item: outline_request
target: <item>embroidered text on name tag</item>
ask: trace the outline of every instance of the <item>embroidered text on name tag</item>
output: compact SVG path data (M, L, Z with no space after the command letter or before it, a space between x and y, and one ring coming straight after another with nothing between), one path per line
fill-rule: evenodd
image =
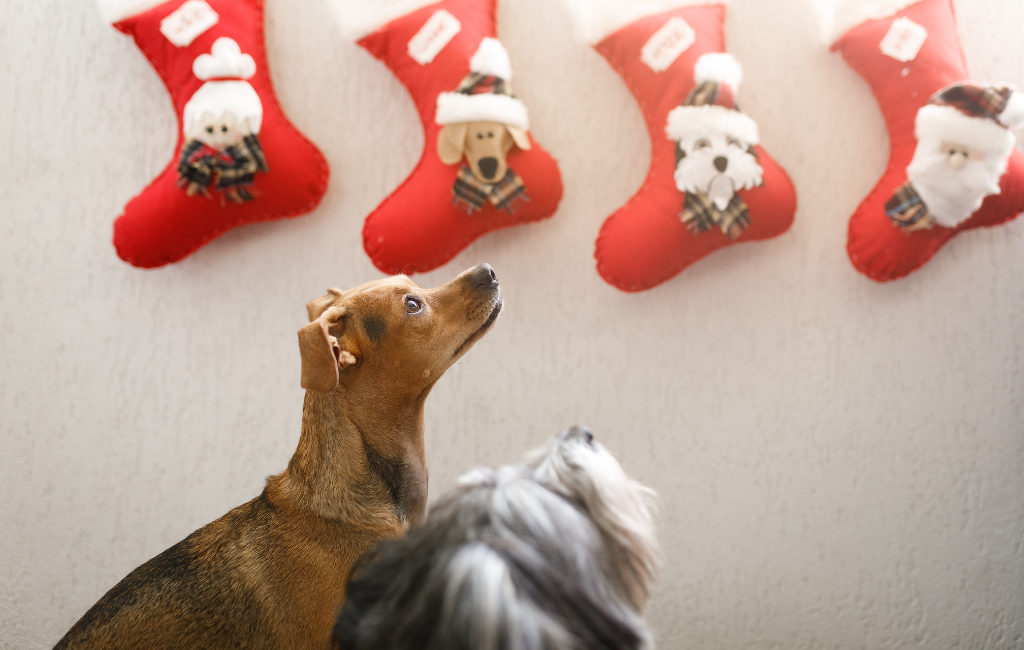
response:
M219 16L204 0L189 0L162 20L160 26L161 33L177 47L188 47L196 38L218 22Z
M695 31L686 21L679 17L672 17L663 26L650 37L641 50L641 61L656 72L664 71L685 51L695 42Z
M461 23L450 13L442 9L434 13L408 43L408 54L421 65L426 65L432 62L436 56L461 30Z
M901 62L908 62L915 58L927 38L928 33L925 27L905 17L901 17L895 20L880 43L879 47L882 53Z

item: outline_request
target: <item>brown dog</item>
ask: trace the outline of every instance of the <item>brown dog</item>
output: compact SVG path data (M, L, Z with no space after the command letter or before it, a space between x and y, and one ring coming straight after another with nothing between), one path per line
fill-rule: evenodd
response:
M464 156L473 175L479 180L485 183L494 183L504 178L507 170L506 156L514 143L526 151L532 147L526 131L517 127L497 122L478 121L447 124L441 129L438 135L437 149L440 160L447 165L457 164Z
M400 275L343 292L335 289L306 306L311 323L299 331L303 386L306 390L300 442L284 473L269 478L263 494L202 528L130 573L93 606L58 643L56 648L192 648L301 649L326 647L352 563L378 541L399 535L425 517L427 489L423 410L425 400L436 380L492 326L501 309L498 282L489 264L468 270L444 286L427 291Z

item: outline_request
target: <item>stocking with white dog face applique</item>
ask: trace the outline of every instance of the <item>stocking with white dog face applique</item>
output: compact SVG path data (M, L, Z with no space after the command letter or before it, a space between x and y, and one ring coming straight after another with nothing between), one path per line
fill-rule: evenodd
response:
M641 107L652 143L650 168L642 187L629 201L605 220L596 243L597 270L606 281L624 291L643 291L664 282L713 251L735 243L773 238L790 228L796 208L795 190L783 169L761 148L757 123L737 107L736 96L742 76L740 65L731 55L723 54L725 6L718 4L688 5L682 2L656 2L641 6L640 14L632 3L612 2L595 3L578 0L572 6L587 38L623 79ZM643 13L644 6L658 13Z
M495 0L445 0L413 11L360 36L358 43L389 67L411 94L425 133L425 147L418 164L409 177L366 218L363 231L364 247L376 267L385 272L424 272L444 264L474 240L490 231L551 217L563 193L557 162L530 136L527 108L511 89L512 69L507 52L495 37ZM352 33L351 8L342 0L332 0L344 30ZM364 5L363 12L376 10L378 5Z
M162 173L124 208L123 214L115 221L113 242L120 258L138 267L155 267L178 261L228 229L249 223L301 215L315 208L325 191L330 170L319 150L291 125L278 104L268 72L263 37L263 0L173 0L161 3L144 0L98 0L101 10L117 29L132 36L165 83L178 117L178 139L172 159Z
M959 39L951 0L868 0L832 0L824 14L833 37L838 36L832 46L868 82L884 116L890 140L890 157L885 173L849 219L847 253L855 268L876 282L901 278L924 265L948 240L967 229L1004 223L1024 210L1024 156L1013 148L1015 139L1011 129L1024 121L1024 97L1007 86L971 83Z

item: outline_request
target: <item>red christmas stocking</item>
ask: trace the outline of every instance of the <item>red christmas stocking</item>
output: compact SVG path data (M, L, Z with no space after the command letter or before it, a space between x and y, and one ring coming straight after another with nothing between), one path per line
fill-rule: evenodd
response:
M178 117L178 141L170 164L150 185L128 203L114 225L114 245L121 258L138 267L154 267L178 261L218 235L234 227L253 222L301 215L315 208L326 189L329 169L321 153L287 120L278 103L269 77L264 47L262 0L172 0L139 12L139 0L100 0L100 7L118 30L131 35L166 84Z
M476 238L492 230L547 218L554 213L563 192L557 163L530 137L526 106L511 93L511 66L504 48L495 38L495 0L445 0L400 17L360 39L359 44L385 63L411 93L425 132L425 150L412 174L366 218L363 232L365 249L378 269L388 273L428 271L445 263Z
M885 118L890 140L890 156L886 172L849 220L847 251L855 268L877 282L901 278L925 264L948 240L964 230L1006 222L1024 210L1024 157L1012 147L1015 141L1010 129L1024 119L1024 98L1007 87L971 83L960 44L951 0L924 0L916 2L837 3L834 19L841 37L833 44L852 68L868 82Z
M652 143L651 165L641 189L603 223L594 252L599 273L606 281L625 291L643 291L664 282L709 253L734 243L772 238L789 229L796 207L795 190L786 174L759 145L758 125L737 107L735 97L743 73L731 55L722 54L725 7L719 4L680 7L636 20L600 39L594 46L620 74L641 107Z

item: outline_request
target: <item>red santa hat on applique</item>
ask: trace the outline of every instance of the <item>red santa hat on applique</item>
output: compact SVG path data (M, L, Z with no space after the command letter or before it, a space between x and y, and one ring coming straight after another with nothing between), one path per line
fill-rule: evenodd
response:
M987 152L1008 153L1016 141L1012 130L1024 125L1024 95L1005 86L985 86L966 82L951 85L935 93L917 113L915 124L915 134L918 140L931 138L950 142Z
M477 121L493 121L517 127L525 130L529 128L528 113L525 104L513 96L509 82L512 75L511 63L506 50L497 39L485 37L470 61L470 74L465 77L455 91L440 93L437 100L436 123L441 125Z
M183 113L183 128L187 135L193 127L201 122L204 114L208 113L217 118L228 112L232 113L240 123L246 121L251 133L259 133L263 115L262 104L258 94L246 80L255 75L256 65L252 55L242 53L236 41L227 37L221 37L214 42L210 52L199 55L193 62L193 75L206 82L192 96L186 104Z
M694 68L694 80L696 85L682 104L669 112L665 132L669 139L679 141L696 135L705 136L720 134L731 135L750 145L759 144L759 134L756 122L738 108L735 97L743 77L741 66L733 56L727 53L707 53L698 58Z

